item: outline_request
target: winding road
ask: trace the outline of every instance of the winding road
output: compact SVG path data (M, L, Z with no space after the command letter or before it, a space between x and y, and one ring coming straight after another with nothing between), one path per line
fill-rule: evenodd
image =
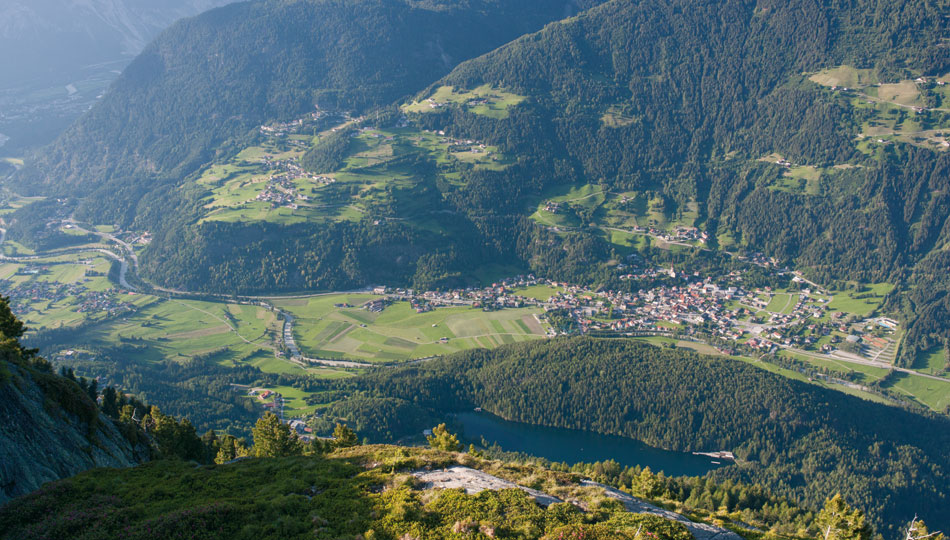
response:
M308 298L339 294L356 293L367 293L367 289L282 296L277 295L263 296L234 296L212 293L200 293L163 287L149 282L138 275L139 260L133 246L112 234L84 228L71 217L60 222L79 232L97 236L116 245L122 255L108 249L91 247L62 249L40 254L17 256L8 256L0 253L0 262L29 262L62 255L94 252L102 254L119 263L118 283L121 288L128 291L162 297L203 313L227 325L230 331L246 343L272 349L276 355L283 347L267 345L249 340L243 336L235 326L228 321L209 312L182 302L177 298L200 300L211 298L230 300L256 301L284 318L284 325L279 335L284 347L290 352L290 360L302 367L314 364L330 367L347 368L362 368L375 367L374 364L342 360L311 358L302 355L295 341L293 331L294 316L267 302L269 300ZM134 277L133 281L146 285L142 287L134 286L128 281L130 269ZM0 228L0 246L6 240L6 230Z

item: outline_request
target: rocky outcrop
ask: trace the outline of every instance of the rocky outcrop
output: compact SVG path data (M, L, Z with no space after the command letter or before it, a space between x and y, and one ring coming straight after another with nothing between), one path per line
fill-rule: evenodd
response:
M51 374L36 372L0 360L4 365L0 367L0 385L0 505L12 498L31 492L47 482L71 476L88 469L100 467L128 467L146 461L149 455L149 448L142 444L135 446L122 434L113 421L99 412L95 405L73 382Z
M629 512L651 514L673 521L681 523L691 532L696 540L742 540L741 536L729 530L709 524L693 522L680 514L655 506L609 486L588 480L583 480L582 486L601 488L607 496L620 501Z

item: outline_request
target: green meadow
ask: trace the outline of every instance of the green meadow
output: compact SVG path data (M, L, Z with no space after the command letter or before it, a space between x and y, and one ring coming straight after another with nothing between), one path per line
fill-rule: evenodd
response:
M471 90L460 89L450 86L441 86L431 95L425 99L407 104L402 107L404 111L414 113L424 113L436 111L448 104L459 106L472 113L496 119L506 119L509 115L509 108L516 106L526 100L526 98L510 92L487 85L483 85Z
M833 298L828 305L831 310L854 314L861 317L865 317L879 309L883 302L885 297L894 287L891 283L880 283L861 286L859 291L837 291L833 292Z
M538 308L507 309L488 312L468 306L441 307L427 313L417 313L408 302L394 302L378 314L359 307L378 296L345 294L279 301L275 304L298 318L295 324L295 339L305 355L327 359L344 359L386 363L446 354L481 347L492 348L505 344L545 337L546 327L535 317L543 312ZM348 304L354 307L335 307L335 304Z

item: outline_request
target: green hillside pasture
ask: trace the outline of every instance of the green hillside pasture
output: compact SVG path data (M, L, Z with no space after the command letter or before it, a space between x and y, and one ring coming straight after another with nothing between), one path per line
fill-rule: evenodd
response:
M333 179L332 184L313 180L308 176L292 180L296 193L307 198L294 200L296 208L256 199L268 187L270 177L280 172L266 167L263 162L265 154L281 159L292 159L298 156L299 150L279 153L265 145L247 148L229 163L210 166L196 182L210 189L203 206L207 212L201 221L249 222L264 221L287 225L303 222L356 221L377 204L385 206L393 202L389 198L402 196L398 205L405 217L415 217L426 209L415 208L411 202L418 200L412 194L423 178L408 164L398 159L411 154L427 154L442 166L461 163L489 170L503 170L514 161L501 153L497 147L473 143L467 149L448 151L456 143L449 138L411 127L389 129L365 128L354 138L350 151L340 171L320 176Z
M298 317L295 329L298 344L306 355L321 358L348 359L375 362L391 362L451 353L457 351L481 347L492 348L504 344L539 338L545 336L545 330L533 315L543 312L538 308L509 309L491 312L469 307L447 307L420 314L415 312L407 302L396 302L380 313L373 313L358 307L375 297L368 295L332 295L308 299L305 303L297 301L278 302L279 306ZM357 308L335 308L338 303L349 303Z
M643 234L637 234L609 228L604 229L604 238L612 244L619 247L618 252L624 254L638 252L653 245L653 238Z
M914 398L918 402L938 412L947 413L950 409L950 381L941 381L901 372L895 374L885 386Z
M603 209L604 217L602 221L608 226L625 229L631 229L639 225L639 221L643 219L648 213L648 196L642 192L632 191L619 193L611 192L604 203Z
M404 111L414 113L424 113L436 111L448 104L453 104L459 106L472 113L496 119L506 119L509 115L509 109L525 101L527 98L504 90L494 88L490 85L483 85L471 90L457 89L451 86L441 86L428 98L402 106Z
M905 106L923 106L924 104L921 98L921 94L915 82L910 80L905 80L897 83L885 84L881 84L877 87L876 91L877 98L887 102Z
M791 193L800 194L816 195L820 193L820 183L823 172L822 170L813 166L792 166L784 172L778 183L769 186L771 190L783 191Z
M946 132L950 127L950 114L941 110L931 110L918 113L906 106L872 100L859 96L850 100L851 106L866 113L870 113L868 118L860 127L860 137L864 139L860 146L867 151L875 145L892 142L902 142L939 151L947 150L942 143L947 140Z
M46 197L26 197L16 196L12 195L1 203L0 204L0 215L5 215L30 204L43 200ZM22 160L15 160L12 158L2 158L0 161L5 161L13 165L18 166L22 166L23 162Z
M947 366L947 353L945 347L935 347L925 351L919 352L912 367L917 371L924 373L937 375Z
M842 291L834 292L832 301L828 304L830 309L853 314L864 318L879 308L883 301L886 294L890 292L894 286L886 283L868 285L866 290L862 292L846 291Z
M840 66L823 70L813 74L808 78L812 81L823 86L833 87L833 86L854 88L876 83L877 79L873 69L859 69L849 66Z
M587 225L578 219L578 212L589 212L594 211L604 203L607 196L602 186L591 184L584 184L577 186L573 185L567 186L563 185L550 188L543 193L535 211L530 217L535 221L544 225L559 227L577 227ZM557 214L546 209L548 202L560 205Z

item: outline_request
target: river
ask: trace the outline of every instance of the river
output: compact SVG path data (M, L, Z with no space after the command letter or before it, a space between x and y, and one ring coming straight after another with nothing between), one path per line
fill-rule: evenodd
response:
M463 427L462 438L467 442L477 442L483 437L490 443L497 443L506 451L521 452L555 461L568 463L604 461L612 459L625 466L649 466L654 472L661 471L670 476L699 476L719 466L710 458L689 453L669 451L649 446L637 440L616 436L604 435L577 430L546 427L508 421L488 413L465 412L453 416L454 421ZM722 465L732 463L724 460Z

